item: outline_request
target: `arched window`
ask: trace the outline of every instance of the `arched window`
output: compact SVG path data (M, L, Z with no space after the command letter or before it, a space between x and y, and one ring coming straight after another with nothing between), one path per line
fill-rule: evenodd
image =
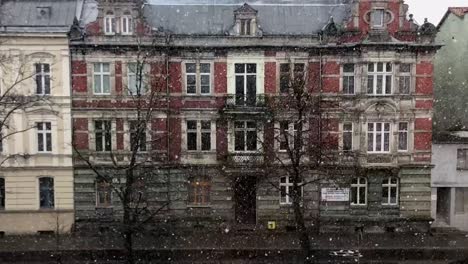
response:
M133 19L130 13L131 12L125 12L123 16L121 18L121 34L126 35L131 35L133 32Z
M54 179L50 177L41 177L43 178L39 178L40 208L45 209L54 208L55 203L54 192Z
M193 205L206 205L210 203L210 198L211 182L209 178L204 176L199 176L191 179L189 183L189 203Z
M367 179L363 177L359 177L352 180L351 187L351 205L366 205L367 203Z
M5 207L5 180L4 178L0 178L0 210L4 209Z
M111 35L115 34L115 17L113 13L108 11L104 18L104 33L107 35Z
M384 180L382 186L382 204L385 205L398 205L398 199L399 193L398 195L399 183L398 178L394 177L389 177L385 179Z

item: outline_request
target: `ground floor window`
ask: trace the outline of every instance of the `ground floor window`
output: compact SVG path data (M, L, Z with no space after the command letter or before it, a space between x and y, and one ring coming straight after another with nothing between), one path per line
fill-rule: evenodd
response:
M292 194L293 190L293 179L294 178L285 176L280 178L280 185L279 183L280 189L280 204L292 204L293 200ZM301 188L301 198L302 196L302 186Z
M359 177L352 180L351 187L351 194L350 192L351 198L351 205L366 205L367 203L367 179L363 177Z
M112 205L112 191L110 183L107 182L103 180L100 180L96 182L96 206L100 208L104 208L113 206Z
M54 208L55 201L54 200L54 179L50 177L41 177L43 178L39 178L39 182L40 200L40 208L43 209L47 209Z
M190 180L189 185L189 203L192 205L208 205L210 202L210 197L211 183L208 177L195 177Z
M455 213L460 214L468 213L468 188L455 188Z
M4 178L0 178L0 210L5 208L5 182Z
M385 205L397 205L398 203L398 178L394 177L390 177L385 179L384 180L382 186L382 204Z

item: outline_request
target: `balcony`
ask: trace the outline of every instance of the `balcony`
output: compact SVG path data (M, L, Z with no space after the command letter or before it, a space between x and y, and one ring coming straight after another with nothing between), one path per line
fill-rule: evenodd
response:
M239 166L243 166L247 165L254 166L262 165L264 162L264 155L263 153L253 152L252 153L248 152L237 152L233 153L229 153L227 157L227 160L228 164Z
M226 102L224 107L223 112L227 114L250 114L252 115L266 113L267 99L264 94L249 95L239 94L230 94L226 96Z

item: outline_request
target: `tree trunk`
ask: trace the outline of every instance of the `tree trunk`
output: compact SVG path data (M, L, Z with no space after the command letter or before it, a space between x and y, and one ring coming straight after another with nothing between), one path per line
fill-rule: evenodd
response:
M125 206L124 211L123 224L124 228L123 232L124 246L125 260L127 264L134 264L133 247L133 232L131 228L130 217L130 213L129 210L131 209Z
M312 258L311 244L307 228L306 227L304 219L304 215L301 206L301 192L300 188L297 183L294 183L293 190L293 206L297 228L298 235L300 244L304 255L304 263L313 263Z

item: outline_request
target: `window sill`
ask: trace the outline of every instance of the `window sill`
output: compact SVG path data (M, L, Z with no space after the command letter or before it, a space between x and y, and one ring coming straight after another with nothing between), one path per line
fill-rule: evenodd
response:
M458 168L457 166L456 170L459 171L468 171L468 168Z
M211 205L210 204L202 205L192 204L191 204L187 205L188 210L189 209L194 208L192 209L201 208L211 208Z

